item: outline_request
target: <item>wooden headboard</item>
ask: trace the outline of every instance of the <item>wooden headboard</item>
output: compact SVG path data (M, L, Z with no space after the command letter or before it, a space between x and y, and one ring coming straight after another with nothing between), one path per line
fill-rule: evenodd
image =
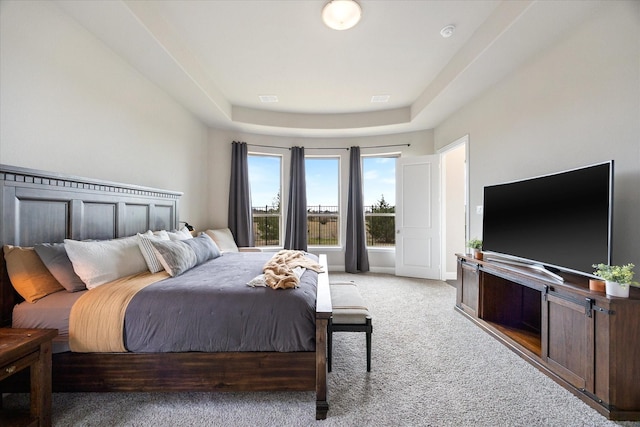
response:
M173 229L178 228L178 208L181 192L169 191L67 175L0 164L0 246L7 245L27 246L47 242L54 243L61 242L66 238L79 240L88 239L109 239L128 236L149 230ZM3 255L0 265L0 326L10 326L13 306L22 299L12 287L7 274Z

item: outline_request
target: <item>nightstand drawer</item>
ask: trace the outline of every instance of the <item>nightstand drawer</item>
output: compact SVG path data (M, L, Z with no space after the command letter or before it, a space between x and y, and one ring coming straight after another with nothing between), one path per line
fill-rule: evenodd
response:
M33 364L38 360L40 352L36 351L15 361L8 363L0 368L0 381L8 377Z

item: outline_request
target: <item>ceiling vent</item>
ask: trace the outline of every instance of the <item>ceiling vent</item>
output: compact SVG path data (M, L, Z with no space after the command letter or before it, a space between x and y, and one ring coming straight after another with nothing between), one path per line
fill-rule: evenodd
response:
M278 97L275 95L259 95L259 98L262 103L277 103L278 101Z
M390 95L373 95L371 99L371 103L385 103L389 101Z

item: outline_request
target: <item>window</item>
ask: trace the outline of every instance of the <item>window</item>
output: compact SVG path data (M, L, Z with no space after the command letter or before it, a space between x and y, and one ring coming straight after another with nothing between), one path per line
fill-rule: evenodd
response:
M362 157L364 203L367 243L367 247L395 247L395 156Z
M337 246L339 242L340 225L339 202L339 172L340 160L336 157L305 157L305 171L307 203L308 237L308 246Z
M249 181L251 188L252 212L254 225L253 229L256 246L281 246L281 174L281 156L271 155L248 154Z

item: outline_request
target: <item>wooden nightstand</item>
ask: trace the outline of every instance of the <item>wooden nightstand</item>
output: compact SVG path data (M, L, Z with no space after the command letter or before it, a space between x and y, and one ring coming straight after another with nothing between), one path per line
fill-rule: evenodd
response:
M44 427L51 426L51 395L52 391L51 370L52 356L51 352L52 340L59 333L54 329L24 329L0 328L0 381L30 366L31 397L30 412L23 417L18 414L0 411L0 425L23 426L39 426Z

